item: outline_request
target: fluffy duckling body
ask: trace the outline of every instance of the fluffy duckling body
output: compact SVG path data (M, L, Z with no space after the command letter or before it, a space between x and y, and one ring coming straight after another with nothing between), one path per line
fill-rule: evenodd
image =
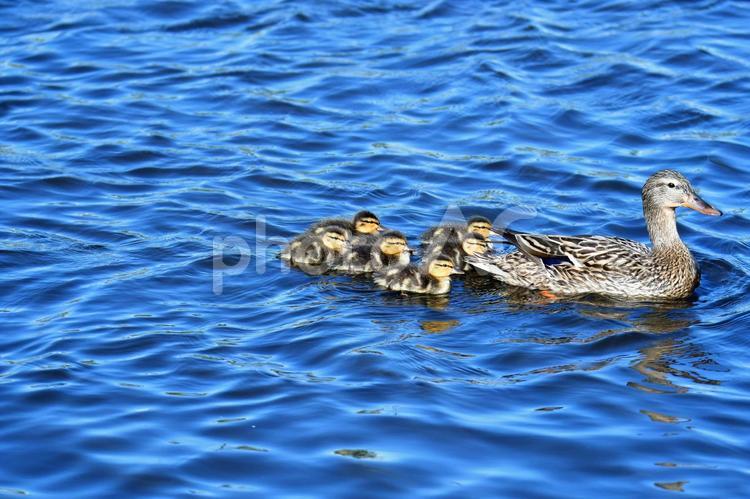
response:
M349 232L338 226L322 227L320 233L307 232L294 239L280 254L280 258L298 266L312 266L325 267L323 271L340 268L347 261L350 250Z
M450 290L451 284L450 275L460 273L455 270L454 265L450 258L443 254L421 266L413 264L400 268L384 269L375 273L374 278L375 283L390 290L395 291L424 294L447 294Z
M478 232L469 232L458 237L452 238L441 244L437 241L430 246L425 251L425 258L430 259L442 254L450 258L456 269L467 270L474 268L465 260L467 256L487 256L491 251L491 243Z
M460 242L467 234L475 233L481 236L489 242L489 237L492 232L492 224L489 219L481 216L474 216L467 221L466 225L450 224L433 227L424 232L420 237L423 248L436 247L452 241ZM488 247L492 248L491 243Z
M375 242L372 246L364 245L359 245L353 248L348 266L347 271L351 273L367 273L377 271L386 268L402 268L408 265L410 261L411 250L408 246L407 239L401 232L395 231L388 231L377 238Z

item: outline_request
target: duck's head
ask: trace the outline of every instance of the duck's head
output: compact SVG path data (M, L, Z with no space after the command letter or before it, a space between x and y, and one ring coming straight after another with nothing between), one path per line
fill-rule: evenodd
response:
M721 216L722 212L713 207L698 195L688 180L679 172L672 170L661 170L652 175L645 183L642 192L644 210L659 210L665 208L687 207L707 215Z
M449 278L453 274L458 274L463 272L456 271L453 263L451 259L444 255L440 255L429 262L427 268L427 273L432 277L438 279L442 279Z
M492 224L489 219L481 216L475 216L470 218L467 222L467 231L470 233L477 233L481 235L484 239L488 238L492 230Z
M486 238L477 232L471 232L464 237L462 244L463 251L468 255L480 255L484 254L490 249Z
M360 211L353 217L353 223L355 231L360 234L371 234L382 230L378 217L371 212L367 211Z
M395 231L390 231L383 234L380 241L379 248L382 253L389 256L397 256L407 251L411 252L411 250L408 246L406 237L401 232Z
M340 253L344 252L349 247L348 232L344 229L335 226L331 226L326 228L321 238L324 246L328 249L335 252Z

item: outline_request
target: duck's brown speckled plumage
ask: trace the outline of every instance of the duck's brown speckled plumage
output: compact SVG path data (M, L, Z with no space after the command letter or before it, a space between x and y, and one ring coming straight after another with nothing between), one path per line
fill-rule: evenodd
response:
M622 238L598 236L557 236L526 234L508 230L502 231L503 236L519 250L496 257L473 256L467 259L472 265L511 285L549 291L556 295L569 295L592 293L647 299L677 299L689 296L700 282L700 271L690 251L680 239L676 227L675 210L676 206L687 206L705 214L716 215L722 214L698 196L686 178L673 170L663 170L651 176L644 186L642 195L644 215L653 247Z

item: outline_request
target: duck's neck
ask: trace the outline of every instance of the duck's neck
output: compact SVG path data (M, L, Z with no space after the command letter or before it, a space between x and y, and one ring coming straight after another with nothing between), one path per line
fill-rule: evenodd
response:
M680 238L677 228L675 212L675 208L661 208L645 207L644 212L646 220L648 232L653 246L653 252L655 257L678 254L690 255L689 251Z
M675 212L674 208L664 208L649 210L647 206L643 206L648 230L653 246L652 254L657 273L661 272L665 277L666 281L665 285L676 296L687 296L698 285L700 278L700 272L690 251L680 238L677 230Z

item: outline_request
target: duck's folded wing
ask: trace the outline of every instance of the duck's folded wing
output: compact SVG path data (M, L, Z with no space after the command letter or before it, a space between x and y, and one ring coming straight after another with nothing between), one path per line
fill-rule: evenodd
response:
M528 234L505 230L502 235L523 253L528 256L540 259L546 265L564 263L569 263L576 267L603 267L648 254L648 248L640 243L622 238L598 236L569 236Z

